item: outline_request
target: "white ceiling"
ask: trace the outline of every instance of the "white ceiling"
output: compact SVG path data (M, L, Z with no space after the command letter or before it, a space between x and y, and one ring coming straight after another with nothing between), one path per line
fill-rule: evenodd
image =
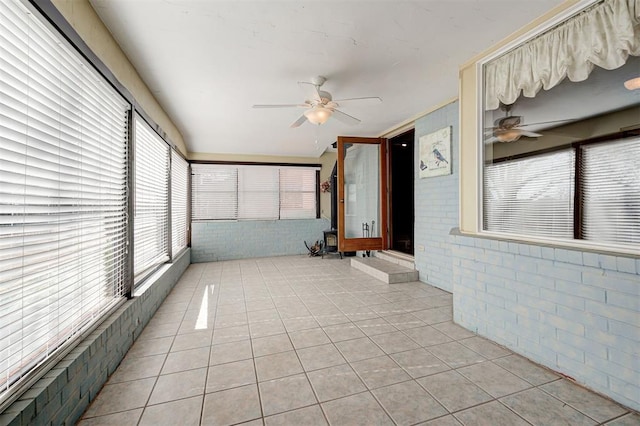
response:
M513 0L323 1L111 0L89 0L156 97L182 133L189 151L228 154L255 154L317 157L340 135L376 136L431 107L458 95L458 66L558 4L562 0ZM306 99L296 82L309 80L318 74L329 78L322 88L337 98L380 96L383 104L360 106L351 104L340 109L362 120L358 126L348 126L331 119L321 127L306 123L294 130L288 126L301 115L302 109L252 109L252 104L301 103Z

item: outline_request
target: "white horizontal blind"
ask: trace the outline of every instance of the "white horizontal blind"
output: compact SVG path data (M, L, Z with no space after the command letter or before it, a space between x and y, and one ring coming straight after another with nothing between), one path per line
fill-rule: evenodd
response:
M279 193L278 189L279 181L278 169L276 167L264 166L247 166L238 168L238 219L256 219L269 220L278 219L279 201Z
M171 229L172 233L171 237L172 245L172 256L175 258L183 248L187 247L187 209L188 179L189 167L188 162L181 157L177 152L171 149L171 218L172 224Z
M145 272L169 259L168 234L169 204L168 192L169 162L169 147L149 126L143 119L136 115L134 122L135 139L134 196L134 275L138 281Z
M581 165L583 218L582 231L582 238L596 241L639 245L640 241L640 137L627 140L607 142L595 145L588 145L583 147L583 156Z
M191 164L192 182L192 220L237 219L238 206L237 205L237 193L238 177L237 168L233 167L204 164Z
M280 168L280 219L301 219L316 218L316 208L318 184L316 177L316 169L310 168Z
M0 182L0 349L0 401L9 398L12 390L38 366L97 319L124 295L126 283L127 197L127 124L129 105L56 33L49 29L35 12L29 11L18 1L4 0L0 2Z
M569 149L485 166L484 173L484 230L526 235L566 238L573 239L573 209L574 195L575 153L574 149Z

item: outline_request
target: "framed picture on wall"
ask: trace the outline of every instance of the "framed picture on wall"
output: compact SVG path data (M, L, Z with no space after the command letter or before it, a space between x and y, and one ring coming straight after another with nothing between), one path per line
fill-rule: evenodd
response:
M418 165L420 178L448 175L452 173L451 164L451 127L449 126L423 136L419 140L419 156Z

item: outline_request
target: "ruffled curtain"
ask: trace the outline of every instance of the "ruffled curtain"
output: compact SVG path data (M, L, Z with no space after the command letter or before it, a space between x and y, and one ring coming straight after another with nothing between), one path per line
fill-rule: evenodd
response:
M533 97L543 88L548 91L567 77L574 82L586 80L595 65L611 71L625 64L629 55L640 56L640 0L605 0L569 19L560 25L490 62L485 65L484 73L485 81L485 109L490 110L498 108L500 103L513 104L521 94L527 97Z

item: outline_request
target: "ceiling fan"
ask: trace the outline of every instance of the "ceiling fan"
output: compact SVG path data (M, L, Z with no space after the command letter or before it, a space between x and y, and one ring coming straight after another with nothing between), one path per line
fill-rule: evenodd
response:
M486 142L515 142L523 136L533 138L544 136L542 134L524 129L524 127L546 124L573 121L569 119L549 121L535 123L523 124L523 116L511 116L511 109L514 104L508 105L500 103L500 109L506 113L505 117L498 118L494 122L494 126L485 129L485 134L491 134L493 137Z
M306 109L300 117L289 126L292 128L298 127L306 121L319 125L325 123L331 116L346 124L354 125L360 123L360 120L337 109L340 106L355 102L364 103L379 103L383 100L378 97L364 97L333 100L332 96L329 92L320 90L320 87L328 80L322 76L316 76L309 82L298 82L299 87L304 90L308 98L302 104L289 104L253 105L253 108L285 108L298 107Z

